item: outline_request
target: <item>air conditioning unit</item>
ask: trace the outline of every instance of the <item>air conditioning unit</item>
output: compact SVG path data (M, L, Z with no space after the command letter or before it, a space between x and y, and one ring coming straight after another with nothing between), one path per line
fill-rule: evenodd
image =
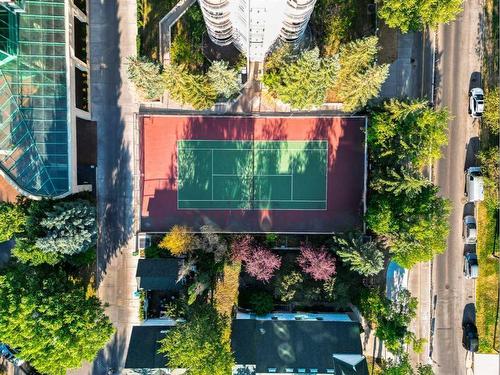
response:
M151 237L149 234L141 232L141 233L138 234L137 241L137 246L139 251L143 250L151 246Z

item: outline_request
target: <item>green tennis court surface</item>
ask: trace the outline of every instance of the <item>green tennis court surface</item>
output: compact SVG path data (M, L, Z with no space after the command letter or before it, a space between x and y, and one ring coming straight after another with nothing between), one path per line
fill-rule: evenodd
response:
M177 142L178 162L178 209L253 209L326 210L328 142L323 140L305 141L263 141L181 140Z

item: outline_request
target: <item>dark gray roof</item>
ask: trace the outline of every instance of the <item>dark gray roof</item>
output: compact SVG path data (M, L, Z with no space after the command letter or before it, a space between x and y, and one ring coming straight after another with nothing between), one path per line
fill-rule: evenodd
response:
M139 259L136 275L138 282L138 288L146 290L154 290L177 291L181 289L181 284L177 283L178 273L183 260L176 258L154 258L150 259Z
M269 320L237 319L233 322L232 335L232 348L235 354L236 363L242 365L256 365L256 373L267 373L269 368L276 368L278 373L284 373L286 368L293 368L296 373L299 368L304 368L308 374L310 369L316 369L320 372L326 373L326 369L336 369L335 374L347 375L354 374L368 375L366 361L362 356L359 322L288 320ZM344 357L345 353L359 356ZM341 356L335 358L335 354Z
M168 326L133 326L125 366L126 369L161 369L166 368L167 359L163 354L159 354L158 351L161 345L157 342L164 338L168 330L173 327Z

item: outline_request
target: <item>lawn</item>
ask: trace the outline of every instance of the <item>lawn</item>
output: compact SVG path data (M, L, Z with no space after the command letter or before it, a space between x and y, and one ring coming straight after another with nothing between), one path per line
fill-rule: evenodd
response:
M499 301L498 297L499 273L499 260L492 255L493 250L498 257L499 252L499 248L496 224L495 218L498 217L498 211L493 209L488 209L487 204L480 204L478 212L478 239L477 250L479 258L480 272L476 284L477 316L477 325L479 333L480 343L479 351L482 353L494 353L500 350L500 333L497 326L498 322L498 305Z

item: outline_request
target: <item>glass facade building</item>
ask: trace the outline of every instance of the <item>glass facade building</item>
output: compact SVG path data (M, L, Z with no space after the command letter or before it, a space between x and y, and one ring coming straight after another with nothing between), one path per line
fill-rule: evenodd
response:
M66 34L65 0L42 0L0 1L0 106L1 110L0 137L0 168L20 189L37 196L57 196L70 191L68 143L68 129L71 122L68 105L68 80Z

